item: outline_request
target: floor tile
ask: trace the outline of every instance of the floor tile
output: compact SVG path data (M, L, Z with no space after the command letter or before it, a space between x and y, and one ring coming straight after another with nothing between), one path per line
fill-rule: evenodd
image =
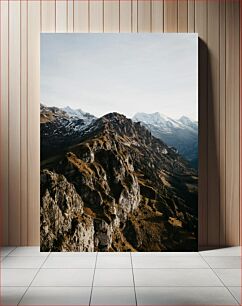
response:
M242 303L241 299L241 295L242 287L228 287L229 290L236 299L239 304L240 304Z
M52 287L30 287L24 296L20 304L21 305L89 305L90 296L91 292L91 287Z
M134 289L134 287L93 287L91 303L91 305L136 305Z
M96 268L121 268L132 268L131 264L131 260L130 256L115 256L111 257L107 256L108 257L102 256L98 256L96 266Z
M84 256L80 257L76 256L77 257L48 257L43 266L43 268L89 268L94 268L95 266L95 264L96 258L92 256Z
M121 286L119 287L125 286L129 287L134 285L133 280L132 269L96 269L94 279L94 286Z
M241 247L239 246L237 247L232 247L217 249L202 251L198 252L203 256L241 256Z
M16 249L9 254L9 256L31 256L29 257L37 256L42 257L40 256L45 256L49 255L49 252L40 252L40 247L17 247Z
M1 292L1 305L18 305L27 288L28 287L2 287L0 288Z
M209 266L200 256L198 257L195 256L191 257L161 256L146 256L144 257L138 256L134 257L133 257L132 261L134 269L135 268L206 268L204 269L209 268Z
M237 302L225 287L168 287L136 287L137 304L140 305L189 305L237 305Z
M138 256L136 257L154 256L152 257L158 256L162 256L167 257L165 256L171 257L169 256L184 257L198 257L199 255L199 253L197 252L131 252L131 256L134 257Z
M50 252L49 258L50 257L69 257L73 258L74 257L95 257L96 259L97 253L98 252Z
M9 255L9 253L13 251L16 247L0 247L0 253L2 257Z
M40 268L46 258L44 257L32 257L28 256L22 257L23 256L13 257L9 256L4 259L5 260L1 263L1 267L4 268Z
M223 286L221 282L211 269L207 269L134 269L134 277L136 286Z
M226 286L240 286L241 284L241 270L239 269L214 269L214 270L218 276L222 281L225 285Z
M204 256L205 261L209 264L210 267L215 268L236 268L240 269L241 267L241 257L239 256Z
M41 269L34 280L32 284L32 286L54 286L52 287L65 286L67 287L72 286L91 286L92 284L94 269Z
M1 269L1 286L21 286L26 287L24 286L29 286L31 282L35 276L38 270L39 269Z

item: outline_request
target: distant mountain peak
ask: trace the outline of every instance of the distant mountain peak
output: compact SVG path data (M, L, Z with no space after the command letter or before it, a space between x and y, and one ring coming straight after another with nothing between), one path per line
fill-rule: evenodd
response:
M80 117L82 117L86 115L90 115L90 114L83 111L81 110L83 109L77 108L79 109L74 109L69 106L65 106L67 107L61 108L61 109L66 112L71 116Z
M189 128L197 129L198 125L198 122L193 120L186 116L182 116L178 121L180 122L186 126L191 127Z
M188 117L184 115L180 117L181 118L177 120L185 124L195 122Z
M169 129L172 127L180 127L181 129L181 124L180 122L169 117L159 112L154 112L156 113L148 113L150 114L144 113L137 113L133 116L132 120L137 122L138 121L142 122L146 124L150 124L156 126L161 126L164 128Z
M182 115L184 116L181 116L179 120L187 120L192 121L188 116Z
M133 116L132 120L136 122L140 122L144 126L151 132L153 136L163 141L170 146L176 148L183 157L189 161L197 160L198 142L198 123L184 115L180 119L176 120L172 118L157 112L148 114L146 113L137 113Z

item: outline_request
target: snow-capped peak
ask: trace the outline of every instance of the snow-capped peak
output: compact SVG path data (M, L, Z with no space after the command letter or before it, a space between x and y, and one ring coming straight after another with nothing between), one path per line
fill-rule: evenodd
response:
M137 113L133 116L132 120L137 122L138 121L145 123L143 124L152 125L161 128L164 130L167 130L167 132L171 129L182 129L193 128L191 129L197 128L197 122L193 121L187 117L186 116L182 116L179 120L176 120L172 118L158 112L157 112L149 114L145 113Z
M61 109L70 115L70 116L74 116L79 118L84 116L82 115L85 115L85 111L84 113L81 109L72 109L72 108L68 106Z
M96 120L96 117L88 113L83 111L80 109L72 109L72 108L68 106L61 109L66 112L70 117L74 117L84 120L87 124L91 123L95 118Z
M158 112L153 113L149 114L145 113L136 113L133 117L133 121L138 121L142 122L146 124L151 124L151 125L169 129L169 128L173 127L174 128L182 128L182 124L178 121L171 118Z
M198 124L197 122L192 120L186 116L182 116L178 121L187 126L193 128L197 128Z

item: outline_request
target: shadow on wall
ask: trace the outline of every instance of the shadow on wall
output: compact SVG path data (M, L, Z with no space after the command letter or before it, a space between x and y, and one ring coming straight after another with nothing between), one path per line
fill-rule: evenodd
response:
M199 227L199 233L198 237L199 247L201 250L205 246L222 247L224 243L220 241L221 233L225 233L225 223L221 223L220 216L220 169L219 165L220 159L219 153L220 149L219 133L220 111L218 102L219 100L219 88L217 84L213 84L212 80L216 79L220 80L218 74L215 79L211 76L217 69L212 69L212 62L214 66L218 61L209 50L206 44L199 38L199 201L198 205Z

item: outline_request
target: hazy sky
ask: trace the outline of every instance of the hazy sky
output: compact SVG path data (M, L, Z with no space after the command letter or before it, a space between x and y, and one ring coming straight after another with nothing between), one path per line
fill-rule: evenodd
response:
M198 113L198 41L197 34L73 34L41 34L41 102L50 106L64 107L68 105L73 108L79 108L98 117L114 111L124 114L128 117L132 117L136 112L144 112L149 113L158 112L174 118L178 118L185 115L197 121Z

